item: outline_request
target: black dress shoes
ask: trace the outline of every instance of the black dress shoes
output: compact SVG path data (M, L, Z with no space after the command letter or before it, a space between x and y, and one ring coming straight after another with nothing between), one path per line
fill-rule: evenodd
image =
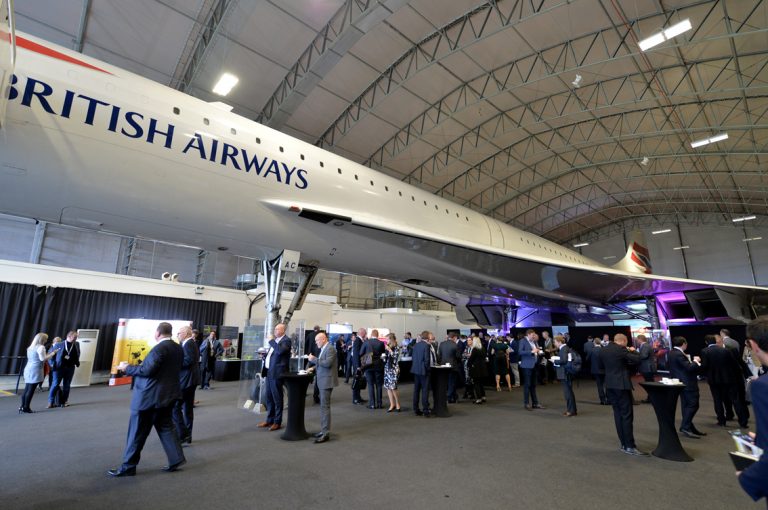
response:
M682 429L680 429L680 433L682 434L686 437L694 439L700 439L701 436L697 435L697 434L690 430Z
M124 468L120 467L120 468L111 469L107 471L108 476L113 477L122 477L135 476L136 472L136 467L128 468Z
M315 438L319 438L323 436L324 434L321 432L317 432L319 433L315 433L314 436Z
M636 448L624 448L622 451L626 454L634 456L638 456L645 457L649 456L649 454L645 452L641 451Z
M424 415L422 411L417 409L418 410L414 410L415 415L420 416Z
M182 465L186 464L186 460L181 460L180 462L162 467L161 470L165 472L174 472L178 470Z
M318 444L323 443L329 441L329 435L325 435L321 434L317 439L315 439L314 443Z
M692 430L694 434L698 435L699 436L706 436L707 434L707 433L699 431L698 429L694 428Z

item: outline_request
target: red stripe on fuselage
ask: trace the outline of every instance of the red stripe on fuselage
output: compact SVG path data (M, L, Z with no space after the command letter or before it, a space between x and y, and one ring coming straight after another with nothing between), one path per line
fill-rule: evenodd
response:
M113 74L100 68L94 66L85 62L74 58L52 49L22 37L16 36L16 42L17 46L28 50L34 52L57 59L61 60L81 66L94 70L108 74Z

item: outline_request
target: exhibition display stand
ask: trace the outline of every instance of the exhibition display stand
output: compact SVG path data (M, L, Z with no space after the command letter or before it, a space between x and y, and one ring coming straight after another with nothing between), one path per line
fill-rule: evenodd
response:
M668 460L680 462L689 462L695 460L683 449L675 428L675 417L678 399L685 386L681 384L665 384L658 382L640 382L641 386L645 389L656 413L659 429L659 436L657 448L653 450L652 454L657 457Z
M281 439L289 441L298 441L307 439L310 435L306 432L304 416L306 395L309 384L313 377L313 374L286 373L281 378L287 388L288 396L288 400L287 419L284 433L282 434Z
M430 368L431 372L433 395L433 415L440 417L450 417L451 415L448 410L447 401L447 394L449 375L453 369L449 366L434 366Z

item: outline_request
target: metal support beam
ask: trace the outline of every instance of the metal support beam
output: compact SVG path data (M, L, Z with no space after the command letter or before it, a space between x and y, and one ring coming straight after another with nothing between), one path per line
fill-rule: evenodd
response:
M83 0L83 6L81 12L81 16L79 24L78 31L75 38L73 42L73 49L81 54L83 50L84 39L91 5L91 0Z
M208 12L206 19L195 26L197 33L193 30L174 73L170 86L183 92L188 92L194 79L206 57L211 44L228 12L236 2L232 0L217 0Z
M287 309L282 322L287 326L291 319L294 312L301 309L311 287L311 284L318 271L318 266L302 265L299 272L299 282L292 301Z
M208 251L200 249L198 253L197 262L195 281L196 284L201 284L203 279L205 269L208 256Z
M751 277L753 285L757 285L754 264L753 259L750 248L750 242L745 240L750 237L747 233L746 227L742 223L742 229L744 236L744 241L747 258L749 264Z
M123 238L121 242L122 262L118 270L119 274L128 275L130 274L131 264L137 245L137 239L132 237L130 238Z
M30 253L29 263L39 264L47 225L47 222L43 221L37 221L36 224L34 237Z
M683 265L683 269L685 278L689 278L688 272L685 254L685 250L680 248L679 252L680 252ZM678 239L680 247L684 246L683 243L679 222L677 226Z

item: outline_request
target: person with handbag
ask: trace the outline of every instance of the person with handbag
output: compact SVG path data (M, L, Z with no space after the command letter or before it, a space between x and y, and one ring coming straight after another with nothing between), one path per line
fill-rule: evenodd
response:
M384 377L384 365L382 358L385 350L383 343L378 339L379 332L375 329L371 331L371 336L363 344L361 350L361 368L365 375L368 387L369 403L368 409L379 409L383 408L382 398Z
M481 404L486 401L485 392L483 384L483 380L488 376L488 370L486 360L486 353L479 338L473 336L471 349L468 361L470 375L474 384L473 385L474 395L476 399L473 403L477 404Z
M353 404L357 405L366 403L367 401L362 399L360 391L365 388L365 380L361 370L360 357L362 346L367 337L367 330L363 328L358 329L358 334L353 341L351 351L351 358L353 378L352 389L352 396Z

